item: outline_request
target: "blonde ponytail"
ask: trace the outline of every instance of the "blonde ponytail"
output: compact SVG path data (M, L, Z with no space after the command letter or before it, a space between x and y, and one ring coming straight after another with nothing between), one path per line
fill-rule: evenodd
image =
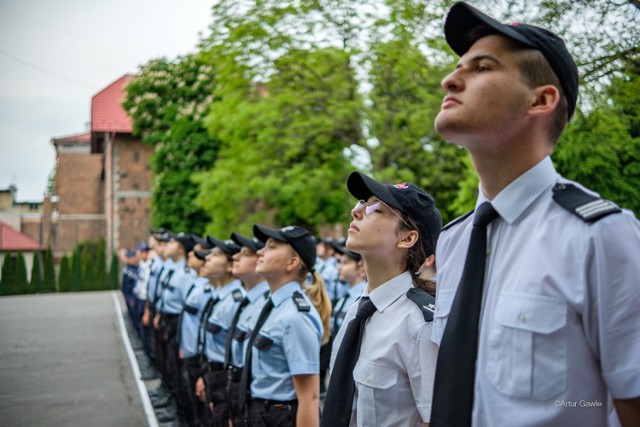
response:
M332 307L323 278L317 271L312 274L313 279L311 285L305 285L303 286L308 297L319 313L322 323L324 332L321 340L321 344L326 344L330 338L330 323Z

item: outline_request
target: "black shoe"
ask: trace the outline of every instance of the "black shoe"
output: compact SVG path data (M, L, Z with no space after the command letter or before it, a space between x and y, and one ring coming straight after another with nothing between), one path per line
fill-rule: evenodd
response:
M155 369L151 368L141 368L140 370L141 374L140 378L143 380L150 380L159 378L159 374Z
M155 414L156 418L158 422L166 422L175 421L176 417L175 413L168 411L164 409L161 409L155 412Z
M168 406L172 401L171 397L167 395L163 395L165 396L160 396L152 398L150 398L151 403L154 408L163 408Z

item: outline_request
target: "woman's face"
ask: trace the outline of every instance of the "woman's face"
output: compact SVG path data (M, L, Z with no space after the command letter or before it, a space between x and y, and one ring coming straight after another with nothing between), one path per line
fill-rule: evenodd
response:
M270 238L266 242L265 247L261 249L257 252L258 256L255 272L265 277L270 277L283 274L287 272L287 268L293 255L291 248L287 243Z
M240 252L236 253L233 257L232 272L234 276L241 278L244 276L251 275L255 273L256 266L258 258L258 254L247 247L243 246Z
M351 212L353 219L348 230L348 236L346 244L347 248L364 256L370 253L379 253L383 255L395 249L399 238L397 231L401 216L398 211L382 202L375 196L371 196L364 205L359 202Z
M207 275L216 278L220 278L226 275L231 273L231 263L228 259L226 253L218 247L214 247L211 252L211 253L207 255L204 266Z

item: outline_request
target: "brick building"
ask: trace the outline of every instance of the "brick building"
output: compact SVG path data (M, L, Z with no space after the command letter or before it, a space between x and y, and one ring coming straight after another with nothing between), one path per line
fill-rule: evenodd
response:
M149 227L151 184L151 171L149 159L153 149L132 136L132 121L121 106L124 96L124 88L133 75L124 75L94 96L91 101L91 130L86 133L51 139L56 151L56 168L55 195L52 199L52 208L49 241L57 258L71 251L77 243L105 237L107 255L123 247L132 247L147 236Z

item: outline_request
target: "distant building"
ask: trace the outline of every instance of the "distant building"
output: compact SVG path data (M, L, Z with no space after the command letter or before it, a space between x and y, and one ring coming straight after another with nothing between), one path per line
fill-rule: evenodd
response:
M16 188L13 186L6 190L0 190L0 218L17 230L21 231L46 247L50 245L53 249L56 260L71 252L77 244L89 240L105 239L107 256L123 247L131 248L147 237L150 223L151 169L148 161L154 149L132 135L132 121L122 107L125 86L134 76L127 74L112 83L91 98L91 126L89 132L54 138L50 140L56 151L56 165L54 194L46 196L43 202L27 202L19 203L15 201Z
M124 101L124 87L134 76L124 75L94 96L91 103L91 129L88 133L52 139L56 151L57 159L54 209L57 213L57 223L52 238L55 253L59 256L72 250L77 243L87 240L95 240L100 237L105 237L108 255L122 247L132 248L138 242L147 237L150 224L151 168L148 161L154 149L132 135L132 121L120 104Z
M31 237L19 231L14 227L0 219L0 265L4 264L5 256L9 253L21 252L24 258L26 267L27 279L29 282L30 278L34 256L45 249L40 243ZM0 189L0 192L5 191ZM1 270L0 277L1 279Z

